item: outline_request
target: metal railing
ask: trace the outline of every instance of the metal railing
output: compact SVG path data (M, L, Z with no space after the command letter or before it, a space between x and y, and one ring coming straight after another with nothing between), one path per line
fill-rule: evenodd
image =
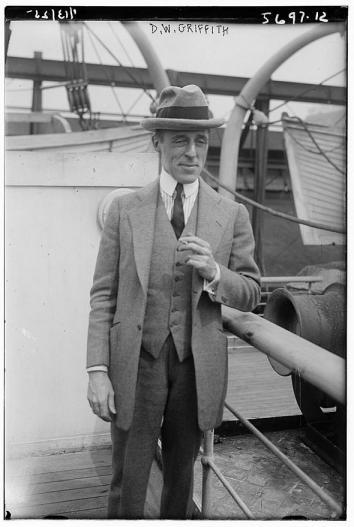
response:
M226 328L234 334L247 342L271 358L279 362L301 377L332 397L340 403L345 404L345 360L282 328L252 313L246 313L223 306L223 321ZM212 474L213 472L248 519L253 519L254 515L223 475L216 465L213 458L213 431L208 431L204 434L203 451L201 459L203 470L202 496L201 513L203 518L212 518L212 504L211 500L212 486ZM225 401L225 407L249 430L304 483L332 510L331 518L338 518L342 513L342 506L282 452L241 414Z
M265 277L261 277L261 285L267 286L272 285L282 285L292 283L301 283L308 284L308 289L310 290L313 283L321 282L323 280L321 276L301 276L295 275L297 276L281 276Z
M323 281L323 278L320 276L310 276L281 276L265 277L261 277L261 284L262 288L261 293L261 300L257 307L257 310L261 315L263 311L268 299L275 287L283 286L291 284L305 284L308 294L312 294L312 285Z

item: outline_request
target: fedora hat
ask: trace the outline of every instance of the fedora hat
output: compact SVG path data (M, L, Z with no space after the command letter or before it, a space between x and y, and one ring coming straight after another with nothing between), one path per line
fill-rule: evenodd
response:
M215 128L221 126L225 121L221 118L217 119L212 117L205 95L199 87L195 85L188 85L183 87L169 86L163 89L160 94L156 115L155 117L146 118L140 123L144 128L151 131L159 129L170 130L193 130Z

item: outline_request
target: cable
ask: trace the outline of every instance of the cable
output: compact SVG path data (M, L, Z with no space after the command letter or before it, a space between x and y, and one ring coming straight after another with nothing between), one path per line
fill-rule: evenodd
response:
M125 47L120 39L118 34L113 26L114 25L110 22L108 22L109 27L110 27L112 32L118 43L122 48L126 56L127 57L131 67L135 66L134 65L132 60ZM139 75L140 79L140 83L138 80L138 84L141 85L143 84L142 73L141 75ZM124 67L123 64L122 67Z
M86 22L82 22L86 28L97 40L118 64L120 66L125 69L126 72L129 77L138 85L140 84L137 80L131 73L127 68L126 66L122 65L118 58L116 56L92 29L88 26ZM144 91L153 102L155 102L155 98L145 89L147 88L141 87Z
M126 113L128 115L134 107L137 104L144 94L144 91L141 91L141 92L136 99L131 105L128 109Z
M317 148L319 153L340 173L346 176L346 172L341 169L328 157L326 153L321 147L316 140L312 133L309 129L306 123L299 117L294 117L303 127Z
M111 89L116 102L121 112L123 119L124 123L125 122L127 121L126 116L124 112L124 110L116 93L114 89L114 86L112 86L112 80L113 79L109 78L109 74L105 66L104 68L105 76L110 83L110 87ZM100 56L96 47L96 45L91 34L92 33L89 33L89 37L97 58L100 64L103 66L103 64Z
M244 196L238 192L233 190L228 186L220 182L218 178L214 177L208 170L204 168L203 170L210 179L214 182L220 187L226 190L236 197L241 201L246 203L252 206L256 207L265 212L284 219L290 221L300 224L306 225L314 228L328 231L343 234L347 233L345 230L309 220L300 219L290 215L276 211L274 209L265 206L251 199Z
M312 85L311 87L306 89L294 96L288 99L270 110L269 113L273 112L278 109L287 104L288 102L297 100L297 98L314 89L314 87L317 87L322 85L329 80L343 72L347 70L344 68L327 78L322 81L316 85Z
M287 129L286 131L293 141L305 151L316 155L322 155L322 153L317 150L313 150L309 148L308 148L302 143ZM342 147L342 144L339 144L332 148L332 149L324 151L327 153L331 153L337 150Z
M133 66L134 65L132 60L126 49L120 39L113 26L112 22L108 21L108 24L111 29L111 30L117 41L120 45L125 53L125 54L129 61L131 66Z

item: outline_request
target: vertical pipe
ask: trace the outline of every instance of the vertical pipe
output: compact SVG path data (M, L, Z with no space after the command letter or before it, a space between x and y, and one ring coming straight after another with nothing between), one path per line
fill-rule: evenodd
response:
M32 102L32 106L31 108L32 112L42 112L42 92L41 87L43 82L39 80L34 80L33 83ZM40 62L42 58L42 52L34 51L34 58L36 66L36 72L39 73L40 71ZM40 130L40 123L30 123L30 134L38 134Z
M265 188L267 171L268 151L268 124L259 124L256 133L256 149L254 185L254 200L259 203L264 204L265 200ZM253 206L252 215L252 224L255 240L255 259L263 276L266 272L264 264L263 243L263 211ZM262 100L259 100L255 107L268 116L269 110L269 99Z
M319 25L301 35L281 48L278 52L265 62L252 78L248 81L237 98L235 106L232 112L223 137L220 161L220 169L219 176L220 182L236 190L238 158L239 146L244 116L262 88L266 83L274 71L285 61L296 52L308 44L327 35L338 32L343 32L345 28L344 24L339 23L333 24L327 24ZM223 195L229 198L229 192L221 188L218 190Z
M212 485L212 471L208 463L209 459L213 460L213 452L214 430L209 430L204 432L203 447L203 455L201 459L203 469L202 488L202 517L205 519L210 519L212 510L211 507Z
M7 59L8 53L8 49L11 35L12 31L10 27L11 21L7 20L5 22L5 64Z

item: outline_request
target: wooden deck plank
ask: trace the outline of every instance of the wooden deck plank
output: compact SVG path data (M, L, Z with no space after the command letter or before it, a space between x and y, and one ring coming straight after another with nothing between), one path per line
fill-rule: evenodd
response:
M22 507L16 507L16 508L6 505L6 510L10 511L13 519L27 519L42 518L49 515L63 515L68 516L69 513L73 512L84 511L92 508L94 509L106 507L106 503L107 499L106 496L96 497L74 500L66 502Z
M266 356L237 337L229 337L229 346L228 350L229 368L228 388L226 398L227 402L244 416L253 419L301 415L292 388L291 377L282 377L273 370ZM223 420L236 420L234 415L225 409Z
M61 491L66 490L73 490L99 486L102 485L109 485L111 480L111 470L110 473L104 476L81 477L69 480L67 479L60 481L53 482L47 483L32 484L28 495L38 495Z
M96 476L101 477L111 474L111 465L106 465L108 466L86 468L82 469L78 469L66 470L61 471L35 474L30 474L28 477L30 480L31 485L60 482L63 481L69 481L74 480L78 478L88 478ZM23 475L16 474L18 475L11 477L12 481L18 482L17 480L23 479Z
M94 520L99 519L106 519L106 513L107 515L106 507L101 507L103 508L99 508L87 509L83 511L77 511L69 513L67 515L69 519L90 519Z
M101 485L100 484L93 487L84 487L76 489L68 489L46 493L32 494L25 496L22 502L19 502L21 506L38 506L57 503L59 504L84 499L93 498L97 498L108 493L109 484Z
M99 467L111 466L110 449L104 448L105 449L92 450L73 453L63 453L63 459L58 458L58 455L37 456L15 459L11 460L11 477L21 477L27 473L34 474L41 474L66 470L70 470L74 467L77 469L92 468L92 466ZM106 454L108 450L109 455Z
M22 480L17 472L17 478L10 481L7 487L6 509L11 512L12 518L19 519L43 518L47 516L62 516L79 519L106 519L106 510L107 498L111 476L111 448L90 452L80 452L68 454L58 454L51 456L32 457L27 460L11 460L9 464L13 463L19 469L19 462L26 461L26 475ZM146 517L151 519L158 517L159 505L161 497L162 477L157 466L154 462L151 473L147 496ZM60 471L60 467L67 467L69 464L72 470L65 469ZM31 468L38 472L31 475ZM55 467L58 467L57 472L53 472ZM87 467L87 463L91 463L91 467Z

